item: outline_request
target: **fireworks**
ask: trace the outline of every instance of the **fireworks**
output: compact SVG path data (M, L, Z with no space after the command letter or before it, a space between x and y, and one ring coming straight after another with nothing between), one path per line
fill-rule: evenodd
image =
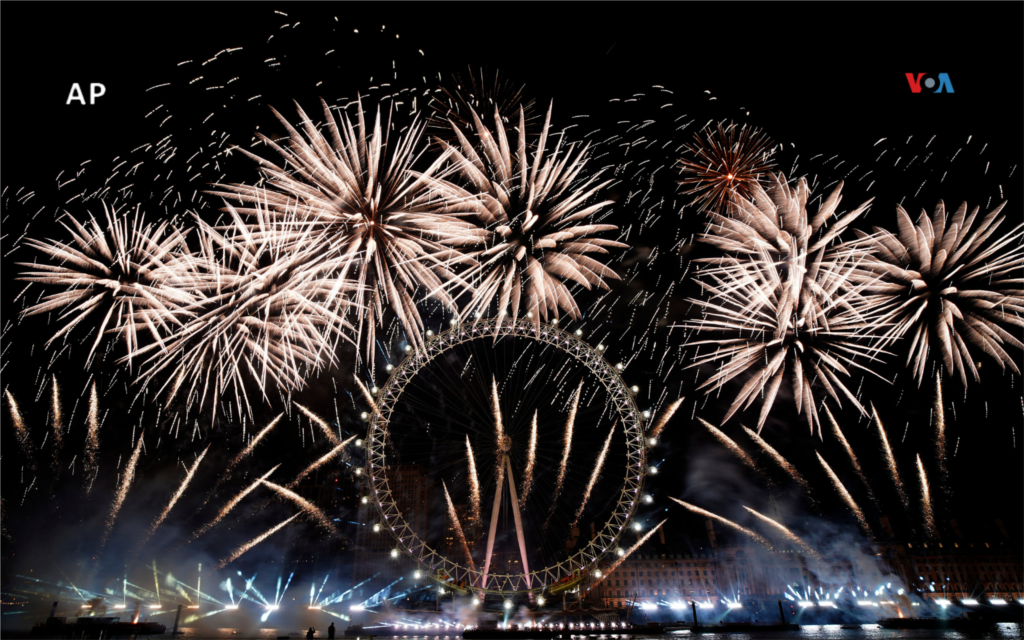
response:
M527 456L527 461L524 472L520 493L520 508L524 507L533 485L533 476L536 459L536 455L538 420L537 412L535 411L531 424L531 430L529 438Z
M33 459L30 438L19 408L12 394L8 389L5 393L8 403L10 413L16 436L23 454L27 460L31 461Z
M909 504L909 502L897 469L895 458L892 451L883 425L873 404L871 407L873 418L878 430L880 440L887 465L890 475L901 501L906 508Z
M570 145L564 152L561 139L549 154L546 146L550 131L550 109L533 153L533 162L528 161L525 113L519 110L518 145L513 153L500 114L494 113L494 132L487 128L473 110L471 114L479 144L475 149L463 132L453 125L459 145L443 144L453 164L452 172L458 174L465 187L438 178L430 179L432 192L446 201L446 211L477 222L481 249L471 254L479 263L462 275L474 288L471 299L462 311L463 317L488 308L496 299L498 314L517 318L521 307L532 314L535 324L561 310L576 319L582 316L565 282L576 283L589 290L593 286L608 288L603 278L620 278L614 271L587 254L608 254L608 249L627 247L621 242L595 237L598 233L616 230L616 226L591 222L592 217L610 202L589 204L610 181L598 182L600 173L585 178L588 149Z
M289 489L294 488L300 481L311 473L325 464L342 452L342 450L356 438L356 436L352 436L341 442L329 452L308 466L301 472L285 487Z
M88 416L88 429L84 452L85 462L86 494L90 493L98 472L99 436L100 421L99 416L99 407L96 383L92 383L90 393Z
M551 509L553 511L564 481L570 456L574 425L580 398L582 394L583 381L581 380L574 396L566 424L563 441L563 453L556 481L555 489L551 497L552 503ZM550 520L550 511L548 518Z
M734 441L720 430L704 420L698 417L699 422L707 428L711 433L717 439L746 465L755 472L759 471L753 459Z
M747 536L768 550L772 550L774 548L769 541L759 534L734 522L716 514L670 496L670 499L687 509L697 514L717 521Z
M244 449L231 460L227 466L227 470L231 469L240 461L249 455L266 435L276 426L284 414L277 415L273 420L256 435Z
M1000 213L1006 203L1001 204L975 224L980 209L976 206L968 215L965 201L948 220L944 204L940 200L930 220L923 210L916 226L905 210L897 205L897 234L876 228L871 236L861 231L858 246L870 254L863 264L869 290L881 297L889 309L887 322L891 327L883 337L886 342L900 338L909 343L907 363L919 385L923 381L933 348L940 353L946 369L966 386L968 371L976 381L979 377L971 347L988 355L1001 367L1020 373L1015 360L1004 348L1008 345L1020 350L1024 344L1004 327L1023 327L1024 298L1019 271L1024 264L1024 224L1019 224L1006 234L989 242L1005 219Z
M159 516L155 518L149 529L139 543L137 548L142 548L167 517L171 510L184 493L192 479L199 465L209 449L209 444L196 459L177 490L170 499Z
M871 536L871 530L863 513L838 477L820 454L816 452L819 461L822 466L832 481L836 489L844 501L856 518L859 524L867 535Z
M192 537L195 539L208 531L219 522L247 495L267 479L281 464L278 464L239 493L222 508L215 518L195 532Z
M473 451L467 434L466 439L467 462L470 493L470 498L473 521L480 522L480 505L481 501L480 490L480 486Z
M295 405L313 423L316 424L327 437L336 447L342 443L339 438L325 421L314 413L299 403L295 403Z
M812 381L819 381L830 398L840 406L844 398L865 415L866 411L843 381L854 369L874 374L862 361L876 362L884 351L868 339L879 313L850 281L857 268L857 256L846 248L828 249L829 243L868 207L866 202L825 231L822 227L838 206L841 184L824 202L810 220L805 207L810 191L805 179L792 189L783 176L773 175L769 192L755 185L751 202L736 197L733 216L714 216L713 231L701 238L733 255L708 259L714 266L705 269L698 282L709 297L689 300L703 311L704 317L682 325L701 333L726 333L729 337L691 342L691 346L711 346L715 351L695 356L692 368L715 363L719 368L699 388L716 391L740 375L749 377L733 401L723 421L763 397L757 430L762 429L787 370L791 379L797 411L804 413L812 433L819 427Z
M456 130L464 131L473 128L473 113L489 113L496 109L502 122L507 123L518 119L520 107L524 110L526 126L530 127L538 117L534 108L534 100L523 97L524 86L502 77L499 71L489 75L481 68L478 75L470 70L465 77L454 73L449 81L440 85L441 94L430 97L429 107L432 111L427 123L428 133L453 144L458 142L457 136L453 134L453 125Z
M825 405L824 410L832 427L834 433L842 445L848 456L854 470L858 477L867 489L870 499L877 504L874 494L868 481L850 444L843 433L830 410Z
M620 556L617 558L603 575L606 577L610 575L633 553L640 548L661 528L665 521L664 519L652 528L633 545ZM600 578L595 584L599 584L603 578Z
M501 447L504 436L504 431L496 380L492 375L492 411L494 420L496 435L496 440Z
M720 122L715 129L707 127L696 133L692 142L684 146L693 159L684 158L679 161L682 177L678 183L684 187L684 193L693 194L700 209L723 211L732 196L747 197L753 189L774 167L774 143L759 129L733 123L724 126Z
M580 506L577 511L571 528L575 528L581 517L595 485L599 477L615 431L616 423L612 427L600 453L596 461L595 466L585 490L583 496Z
M422 349L423 326L414 297L420 287L452 309L455 305L442 286L454 276L448 266L466 258L454 248L475 241L479 234L471 224L437 212L437 201L426 187L443 156L422 175L413 174L410 167L418 159L422 124L413 122L402 139L389 140L390 121L382 124L379 108L370 131L360 102L355 126L346 114L338 122L325 102L323 106L330 141L299 107L298 111L305 137L278 113L274 113L289 133L287 146L281 146L264 136L260 139L285 159L282 167L255 156L266 178L267 188L244 185L221 185L221 195L254 205L243 213L267 215L271 233L291 249L309 246L309 259L339 279L354 284L354 306L367 312L359 314L358 333L367 361L374 361L376 329L388 305L396 313L411 344Z
M804 551L804 553L813 558L819 560L821 559L820 555L808 544L783 525L775 520L764 515L748 507L742 507L749 513L778 530L783 534L786 539Z
M746 434L766 452L773 461L777 464L796 482L803 488L805 492L810 492L810 487L795 467L791 464L763 439L755 432L744 426L743 429Z
M249 550L275 533L295 519L299 514L297 513L272 528L266 532L235 549L231 554L220 561L214 568L219 570L239 557Z
M936 433L936 450L937 462L940 473L940 485L944 486L946 481L947 472L946 461L946 429L941 382L941 377L936 373L935 390L935 398L933 408Z
M921 502L922 515L925 529L926 536L930 538L935 536L935 524L931 500L929 487L925 470L920 455L916 455L916 461L922 493Z
M261 479L259 482L295 503L304 512L326 530L330 532L333 537L339 535L338 530L327 516L318 508L313 504L300 496L295 492L267 480Z
M375 415L380 415L380 410L369 391L356 375L354 379L359 389L368 403Z
M120 478L110 510L109 514L105 523L104 531L100 541L101 550L105 546L135 476L135 471L143 444L144 433L139 433L135 448Z
M444 492L448 509L449 518L450 518L458 540L463 551L466 555L471 570L475 571L475 567L471 553L460 522L458 516L447 489L446 485L442 482Z
M650 439L655 440L658 438L670 419L671 419L683 402L685 398L679 398L663 411L654 427L651 430L648 435Z
M69 215L63 226L73 238L72 242L27 240L26 244L44 253L56 264L18 263L35 270L22 272L21 280L63 288L60 292L48 295L39 303L25 310L24 315L29 316L67 308L59 319L68 321L46 343L51 344L94 313L103 316L88 355L90 362L104 335L110 333L123 336L128 352L128 363L139 348L139 330L146 330L158 345L163 345L163 336L181 324L181 317L188 314L185 308L195 302L195 297L181 283L188 254L184 236L166 223L158 225L148 224L138 211L130 218L108 209L104 203L105 225L93 218L84 226Z
M59 475L59 455L62 447L63 423L62 408L60 398L60 391L55 374L52 377L51 400L52 424L54 441L52 470L55 478Z

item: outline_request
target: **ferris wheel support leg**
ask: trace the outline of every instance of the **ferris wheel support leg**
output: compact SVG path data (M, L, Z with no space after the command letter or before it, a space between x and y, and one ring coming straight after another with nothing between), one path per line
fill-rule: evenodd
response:
M515 485L511 464L507 455L504 458L511 496L511 501L522 563L525 580L528 590L532 587L529 572L529 567L527 558L525 540L519 507L519 502Z
M480 588L486 589L493 548L501 502L501 498L503 491L503 487L499 484L496 489L489 529L484 566ZM507 456L503 456L502 466L507 465Z

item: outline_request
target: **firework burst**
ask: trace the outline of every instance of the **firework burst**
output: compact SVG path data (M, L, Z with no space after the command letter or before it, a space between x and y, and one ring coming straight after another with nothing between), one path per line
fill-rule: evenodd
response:
M1024 349L1024 343L1006 328L1024 328L1024 295L1020 271L1024 264L1024 224L1018 225L1002 236L995 236L1006 217L1000 215L1005 202L977 221L980 209L976 206L969 214L966 201L948 218L944 204L940 200L930 219L923 210L916 225L902 207L897 206L898 232L894 234L876 227L871 235L861 232L858 246L871 255L863 264L865 282L873 292L880 296L888 310L889 328L882 338L885 343L901 338L909 342L907 364L920 387L933 353L940 352L945 369L967 386L968 372L976 381L980 379L972 350L983 352L1004 369L1008 368L1019 374L1019 367L1005 348Z
M438 177L430 180L432 191L446 201L446 211L477 222L481 248L470 254L480 263L463 274L476 290L462 312L464 318L476 311L483 312L496 300L498 314L517 318L523 306L537 324L550 313L557 318L560 310L575 318L582 317L566 283L607 288L604 278L620 279L616 272L587 254L607 255L608 249L627 247L623 243L595 236L601 232L617 230L613 225L593 223L592 217L611 202L605 201L589 204L610 181L599 182L599 174L585 177L588 148L578 149L571 144L564 150L561 137L550 154L547 149L551 113L550 109L529 162L524 110L520 110L517 147L511 149L505 125L495 113L494 131L485 126L474 110L471 114L478 143L475 147L459 128L453 125L458 145L443 143L453 165L446 177L457 174L463 187Z
M734 215L716 217L714 230L701 239L734 254L706 260L714 265L704 269L698 282L708 296L689 300L703 312L703 318L682 325L698 333L725 333L726 337L690 342L691 346L710 346L714 352L695 355L693 367L715 364L719 367L700 387L711 392L744 375L747 379L731 404L723 422L763 397L757 431L762 429L787 371L790 375L797 411L804 414L811 431L820 430L812 382L817 381L831 400L841 407L844 399L866 416L866 411L844 380L857 371L877 375L868 365L880 362L881 347L871 342L881 311L874 308L859 286L850 286L859 261L856 251L827 248L842 230L868 207L866 202L825 231L823 225L839 206L841 183L810 219L805 206L811 190L802 178L793 189L782 176L773 175L769 192L756 185L752 201L736 198Z
M454 310L454 302L442 285L455 277L449 266L467 259L454 247L477 242L480 234L472 225L453 216L439 214L437 201L426 186L443 156L423 174L415 175L410 168L420 155L421 124L414 121L403 138L389 140L390 121L382 123L380 110L369 128L360 101L355 125L346 114L338 122L328 105L322 103L329 140L299 107L302 134L275 111L290 136L285 147L261 135L263 142L283 157L282 167L248 153L260 164L268 186L222 185L220 195L252 205L240 211L269 218L272 233L293 249L309 245L309 257L340 280L353 282L355 308L366 310L358 315L357 330L367 361L374 362L375 333L388 307L394 311L405 330L407 340L418 349L422 348L423 324L415 300L420 289Z
M188 279L188 249L183 235L168 224L147 224L139 211L129 217L104 206L105 223L92 218L84 225L68 215L62 224L72 238L71 242L27 240L27 245L40 251L51 260L51 264L18 263L32 270L22 272L20 280L61 288L59 292L48 295L39 303L26 309L22 314L29 316L66 309L58 318L65 323L48 341L47 346L69 332L90 315L103 316L86 360L91 361L97 348L105 335L112 334L122 337L128 350L128 364L140 346L139 333L146 330L158 346L162 346L164 337L180 326L187 307L195 302L195 297L185 285Z
M295 405L310 421L318 426L331 443L337 447L342 443L339 438L325 421L316 414L299 403L295 403Z
M694 196L699 209L710 209L716 211L724 211L734 193L741 197L749 196L754 187L774 168L774 142L759 129L733 123L724 126L720 122L716 128L706 127L694 135L694 140L684 146L688 155L678 162L682 178L678 182L683 188L683 192Z
M231 460L227 466L226 470L230 470L240 461L250 455L255 448L261 441L280 421L284 414L282 413L275 417L268 425L258 432L244 449Z
M247 407L252 418L246 381L255 381L265 400L271 388L297 389L304 387L307 376L336 361L334 344L349 337L343 311L353 286L326 273L316 259L307 228L305 249L290 244L295 238L270 232L273 222L257 214L255 226L265 231L255 230L243 222L238 212L229 206L230 224L218 229L197 221L202 249L191 259L192 285L203 295L188 310L193 316L165 342L165 349L148 356L144 377L147 381L164 372L171 374L159 391L183 378L189 399L198 398L200 408L208 397L217 400L231 389L240 407ZM142 354L153 350L153 344L138 351Z
M538 118L534 101L523 96L525 87L502 76L500 72L490 73L480 68L476 73L470 68L465 75L454 73L447 82L440 84L440 92L431 97L428 107L432 112L427 122L427 134L453 144L458 143L457 136L453 135L453 124L457 130L468 130L474 128L473 113L488 113L497 110L500 120L506 124L518 122L520 108L524 113L526 126L532 128Z

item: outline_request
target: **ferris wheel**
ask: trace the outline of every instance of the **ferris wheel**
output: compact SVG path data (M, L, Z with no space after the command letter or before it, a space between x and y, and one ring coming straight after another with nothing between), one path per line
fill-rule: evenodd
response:
M423 572L459 593L514 595L559 593L600 575L600 567L609 554L622 553L619 543L640 503L646 471L645 415L638 410L633 392L620 376L622 365L613 365L604 357L604 346L591 347L579 336L549 324L496 318L455 325L438 335L429 334L423 351L413 351L397 366L388 365L390 376L380 389L373 389L364 468L377 519L374 529L393 538L393 553L411 557ZM405 479L411 469L417 479L411 494Z

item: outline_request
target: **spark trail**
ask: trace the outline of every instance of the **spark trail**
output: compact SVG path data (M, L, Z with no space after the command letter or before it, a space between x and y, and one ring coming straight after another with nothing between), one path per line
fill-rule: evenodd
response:
M619 566L637 550L643 546L662 526L666 520L663 520L654 527L643 536L622 555L616 559L604 574L603 578L595 583L595 586L601 582L605 578L612 574Z
M330 441L336 446L340 444L340 440L330 427L325 421L310 410L298 403L294 404L312 422L321 428L321 429Z
M320 526L329 531L332 535L337 536L339 532L328 517L320 509L291 490L266 480L260 480L264 485L290 500L302 509L302 511L315 520Z
M55 479L59 471L59 455L62 447L63 425L62 407L60 399L60 390L55 374L52 378L51 400L52 424L54 441L53 450L53 462L52 467Z
M554 491L551 498L551 506L542 529L546 530L552 516L556 508L558 498L562 488L566 473L570 454L575 420L579 402L582 392L583 381L581 380L575 393L566 424L563 442L563 453L559 468Z
M470 498L472 513L475 522L480 522L480 486L473 451L467 434L466 439L468 474L470 485Z
M104 548L109 538L118 515L122 507L135 476L135 470L140 456L144 438L144 431L139 433L136 445L118 485L100 542L100 551Z
M249 550L275 533L295 519L299 514L297 513L272 528L266 532L235 549L231 554L220 561L214 568L219 570L245 553Z
M355 382L366 400L370 406L375 415L380 415L380 410L372 396L363 384L358 377L354 377Z
M698 418L699 422L705 426L721 443L741 460L746 465L754 471L759 472L754 460L730 438L720 430L701 418Z
M281 464L277 464L265 474L239 493L221 509L215 518L195 532L191 538L195 539L208 531L217 524L247 495L257 487L271 475Z
M654 427L649 433L649 438L653 439L657 439L671 418L681 405L685 399L681 397L666 408L659 417L658 421Z
M936 440L936 452L939 471L939 480L940 486L944 492L948 491L947 482L947 477L948 473L946 463L946 429L941 381L940 375L936 372L935 387L935 398L933 410L935 418Z
M342 450L357 437L353 435L339 444L326 454L305 468L294 480L285 487L290 489L295 487L301 480L314 471L322 466L342 452Z
M833 415L826 405L823 408L837 438L846 452L850 460L852 467L859 478L866 488L870 499L877 506L878 502L853 450Z
M584 492L583 498L570 529L576 527L588 501L592 491L601 473L617 424L617 421L612 427L601 451L597 459L594 470Z
M743 426L742 428L752 440L762 448L777 465L781 468L796 482L802 487L805 492L810 495L811 488L795 467L791 464L753 430Z
M536 459L537 431L538 427L538 415L536 410L532 420L527 456L527 461L523 477L523 481L520 492L520 509L524 508L528 497L533 485L533 475Z
M935 524L928 482L924 466L919 454L915 457L918 470L922 496L921 501L921 506L926 535L930 538L935 537Z
M88 429L84 452L86 472L85 476L86 494L90 493L98 473L99 435L99 407L96 383L95 380L91 386L88 416Z
M28 460L31 467L34 467L31 445L28 432L22 415L19 407L12 394L7 389L5 392L9 407L10 413L18 442L26 459Z
M742 507L748 512L776 529L782 533L786 539L804 551L805 554L817 560L821 560L820 555L807 543L779 522L748 507Z
M177 490L172 496L159 516L153 522L141 541L138 543L136 553L144 547L148 541L164 521L177 502L184 493L193 478L196 471L209 449L209 444L196 459Z
M769 541L761 535L734 522L711 512L691 504L682 501L671 496L670 499L687 509L697 514L717 521L746 535L759 544L768 549L772 551L773 547Z
M816 452L817 457L822 466L832 481L836 489L855 517L865 533L870 536L872 532L861 509L855 502L838 477L824 459L820 453Z
M442 481L444 491L449 514L453 524L457 538L467 558L471 570L475 572L475 565L471 553L455 508L446 487L445 483Z
M884 427L875 407L872 403L871 407L874 420L878 429L880 439L888 468L893 482L901 501L905 508L909 507L909 501L899 474L895 459L888 440Z
M231 469L239 462L250 454L260 442L280 421L284 414L282 413L277 416L253 438L251 442L238 454L231 460L227 466L227 470Z
M496 383L496 379L492 376L492 409L494 420L497 440L499 443L504 436L504 433L502 417L500 409L499 397Z

